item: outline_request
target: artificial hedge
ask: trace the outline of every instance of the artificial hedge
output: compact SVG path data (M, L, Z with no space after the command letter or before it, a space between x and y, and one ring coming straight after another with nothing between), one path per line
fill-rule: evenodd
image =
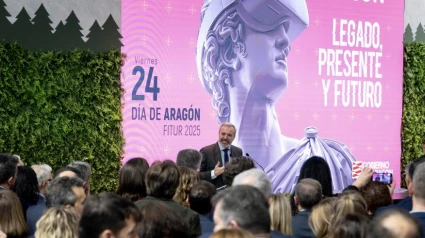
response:
M103 53L95 53L87 51L77 50L70 52L55 52L29 51L16 44L5 44L0 42L0 151L17 154L28 164L46 163L56 169L76 160L83 160L92 165L93 171L91 185L92 191L115 191L124 140L120 124L122 120L121 107L121 100L122 90L120 79L122 56L119 51L113 50Z
M405 166L411 161L416 159L420 156L424 154L423 148L423 144L425 136L425 43L419 42L405 44L404 50L404 66L403 95L402 135L402 173L404 173Z

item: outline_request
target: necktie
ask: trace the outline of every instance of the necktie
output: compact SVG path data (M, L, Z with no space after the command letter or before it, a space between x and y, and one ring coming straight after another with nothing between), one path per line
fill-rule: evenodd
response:
M229 161L229 157L228 153L229 149L227 148L225 149L223 149L224 155L224 164L227 164Z

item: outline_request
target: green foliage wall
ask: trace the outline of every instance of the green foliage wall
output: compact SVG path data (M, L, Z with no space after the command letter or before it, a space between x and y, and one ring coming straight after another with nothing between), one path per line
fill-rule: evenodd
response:
M56 169L76 160L83 160L91 164L93 169L92 182L92 190L96 192L101 191L115 191L124 141L120 123L122 119L121 108L121 99L122 89L120 79L122 56L120 52L114 50L103 53L95 53L78 50L64 53L56 52L28 51L15 44L0 44L0 152L19 154L26 164L47 163Z
M424 154L423 147L423 143L425 136L425 43L413 43L405 44L404 57L404 81L403 86L404 94L403 98L402 135L402 163L403 171L405 166L411 161L416 159L420 156Z

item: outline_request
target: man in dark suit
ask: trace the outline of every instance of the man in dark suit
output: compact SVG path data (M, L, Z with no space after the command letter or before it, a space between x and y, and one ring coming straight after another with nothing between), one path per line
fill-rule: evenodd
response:
M163 161L165 162L160 162L150 167L146 174L146 182L147 197L135 203L137 207L142 208L152 202L161 201L167 205L179 216L180 216L189 228L190 237L199 237L201 233L200 219L198 214L190 209L175 202L172 199L179 184L180 174L177 165L172 161Z
M311 208L315 205L319 203L322 198L322 189L321 184L317 181L313 179L306 178L301 180L295 187L295 193L294 200L296 205L299 212L296 216L293 217L292 224L293 237L298 238L314 238L315 236L310 228L308 223L309 217L311 213Z
M242 156L243 152L241 148L231 145L235 137L236 133L236 129L234 125L230 123L223 123L219 129L219 140L215 143L208 146L204 147L200 150L203 156L200 169L200 180L206 180L214 184L218 188L224 186L223 176L224 168L225 164L231 160L231 157L235 157Z
M405 179L408 190L409 196L400 201L396 204L391 205L378 208L378 209L375 214L376 215L377 215L383 211L394 208L400 208L410 212L411 210L412 212L412 192L413 186L412 181L416 168L421 164L425 163L425 155L422 155L422 156L415 160L411 162L406 166L405 173Z

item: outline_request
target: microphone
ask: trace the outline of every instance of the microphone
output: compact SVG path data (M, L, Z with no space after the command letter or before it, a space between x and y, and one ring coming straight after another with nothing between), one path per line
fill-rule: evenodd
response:
M248 157L257 165L264 171L262 172L266 171L264 169L254 158L250 157L250 156L247 152L246 155Z

